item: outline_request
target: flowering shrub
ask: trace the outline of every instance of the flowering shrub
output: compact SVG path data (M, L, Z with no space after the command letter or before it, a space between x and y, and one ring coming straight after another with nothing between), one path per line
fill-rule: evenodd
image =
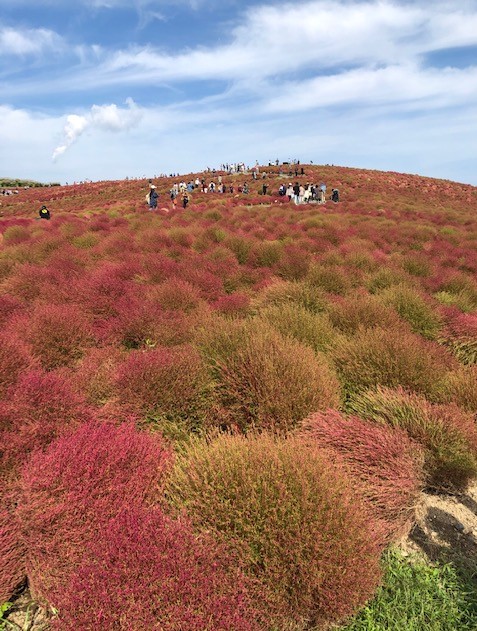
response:
M354 398L349 405L352 411L362 417L381 424L386 424L406 431L410 437L424 448L426 481L428 486L447 491L463 491L470 481L477 477L477 428L472 415L464 412L454 404L441 405L430 403L421 395L407 393L402 389L379 388L362 393Z
M88 558L90 546L111 520L127 507L143 503L160 487L162 478L171 458L160 437L138 432L132 424L115 425L90 422L82 425L75 432L60 438L43 453L37 452L24 466L21 483L21 494L17 512L22 528L23 538L27 551L27 569L31 588L35 594L53 603L59 586L68 581L71 571L79 565L83 558Z
M154 629L165 631L257 631L265 627L258 624L258 615L252 605L247 583L230 554L207 536L196 537L187 521L172 521L160 509L148 510L139 507L126 510L110 521L92 546L86 561L80 564L51 597L60 615L52 627L62 630L107 631Z
M298 434L313 441L317 446L328 449L337 456L337 465L342 467L352 475L356 484L355 488L369 504L373 518L379 525L386 539L394 539L405 533L413 522L415 508L423 483L423 459L421 450L408 437L404 430L377 425L354 416L345 417L337 411L330 410L324 413L314 413L304 420L298 430Z
M282 623L276 628L286 628L285 621L297 623L307 620L311 625L338 619L350 613L369 598L379 582L379 546L370 531L368 518L358 498L352 494L349 480L334 467L325 454L297 439L277 440L263 433L259 436L221 436L211 443L193 443L178 462L168 481L166 493L169 500L178 510L184 508L198 530L214 534L220 540L236 548L249 575L259 581L270 595L267 604L273 615L282 617Z

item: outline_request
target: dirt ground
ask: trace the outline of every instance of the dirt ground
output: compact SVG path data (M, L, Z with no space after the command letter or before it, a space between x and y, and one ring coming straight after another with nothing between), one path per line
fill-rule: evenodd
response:
M406 554L418 553L427 557L430 561L445 560L452 561L456 566L473 572L477 583L477 483L474 483L465 494L454 496L438 494L422 493L420 502L416 508L416 521L410 533L399 542L399 547ZM8 617L9 622L17 625L16 631L47 631L49 627L47 612L31 600L30 592L26 588L15 601L13 609Z
M477 581L477 482L468 488L466 493L456 496L438 494L422 493L420 502L416 510L416 522L409 535L400 542L400 546L405 553L420 552L425 554L431 561L444 560L452 561L456 566L467 569L474 573Z

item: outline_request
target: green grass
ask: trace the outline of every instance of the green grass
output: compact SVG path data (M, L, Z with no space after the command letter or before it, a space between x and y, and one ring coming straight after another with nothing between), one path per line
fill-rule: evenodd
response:
M477 590L472 578L461 576L454 566L450 564L431 566L418 559L408 559L396 551L389 551L384 560L386 571L384 583L372 601L354 618L345 627L340 627L339 631L475 631L477 627Z

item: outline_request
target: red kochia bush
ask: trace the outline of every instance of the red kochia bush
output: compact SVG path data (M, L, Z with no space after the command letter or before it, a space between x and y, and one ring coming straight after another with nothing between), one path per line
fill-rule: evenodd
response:
M156 493L161 484L161 477L172 458L160 437L138 432L132 424L114 425L90 422L83 425L73 433L60 438L43 453L36 453L24 467L21 483L21 494L18 513L23 529L23 536L27 551L27 567L30 584L35 594L52 602L59 586L67 580L72 569L88 556L91 543L104 529L108 522L128 506L147 501L153 489Z
M195 348L188 346L171 348L161 347L145 351L132 351L127 359L118 369L116 385L119 400L123 403L132 405L136 409L144 413L154 413L171 418L193 418L202 406L202 394L208 382L209 377L204 363Z
M54 372L47 373L40 370L32 370L23 374L18 380L17 384L9 390L9 399L0 403L0 444L3 455L0 461L0 473L14 473L20 467L31 451L45 448L57 437L83 422L91 418L92 412L81 395L75 393L66 377Z
M340 465L350 473L356 481L356 489L368 503L374 519L378 521L383 530L385 537L389 540L401 535L411 523L414 516L414 510L420 490L423 486L423 457L418 445L413 443L403 430L373 424L354 416L346 417L336 411L330 410L324 413L316 413L306 418L298 432L304 439L309 438L319 446L327 449L337 456Z
M17 338L6 333L0 333L0 398L4 397L8 388L15 383L20 373L26 369L32 360L25 345Z
M245 579L228 554L208 537L196 537L187 521L172 521L158 509L149 510L137 507L123 512L111 521L92 546L88 560L74 571L67 582L60 584L53 601L60 613L52 628L64 631L137 631L141 630L174 631L248 631L263 629L251 605Z
M92 338L89 321L79 308L73 305L64 304L60 305L48 304L41 304L36 306L32 314L26 323L25 332L26 340L31 346L33 355L38 358L44 368L48 370L63 366L70 366L83 355L84 349L92 343Z
M0 509L0 603L8 601L16 589L22 582L25 576L24 561L24 549L21 541L20 530L20 526L13 512L13 506L14 496L9 492L5 492L5 488L2 488L2 503Z

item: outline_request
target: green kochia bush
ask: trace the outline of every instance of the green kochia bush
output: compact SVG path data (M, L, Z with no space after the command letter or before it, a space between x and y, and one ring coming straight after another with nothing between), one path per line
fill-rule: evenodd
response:
M215 326L205 332L199 342L214 379L217 410L221 411L220 420L244 431L254 428L286 431L292 428L310 412L337 406L339 402L339 383L326 358L316 353L309 347L289 337L284 337L265 322L255 318L242 323L217 321Z
M392 306L402 318L408 322L414 332L420 334L429 339L435 339L441 326L440 319L437 314L423 298L418 291L404 284L394 286L383 291L380 296L384 303Z
M261 309L259 313L260 318L267 322L284 336L288 336L297 340L303 343L317 351L326 352L332 344L335 337L335 332L331 323L327 315L323 314L313 313L298 304L289 303L281 305L271 306Z
M402 387L407 390L422 393L432 397L436 395L439 380L443 378L448 370L456 366L455 360L438 345L419 336L402 327L393 330L379 328L360 330L351 338L340 338L334 346L331 354L347 394L358 392L374 386Z
M336 468L325 453L297 438L275 439L265 434L246 437L223 435L208 444L204 441L192 443L177 462L168 482L166 497L178 511L185 510L198 531L212 533L221 541L237 549L249 577L254 577L268 592L267 605L278 629L285 629L290 622L316 624L338 619L351 613L370 597L380 580L379 561L380 545L373 534L366 512L358 496L353 493L350 480Z
M469 482L477 476L477 427L472 415L464 412L454 404L442 405L429 403L423 396L407 393L402 389L377 388L357 395L348 404L350 409L359 416L381 424L386 424L405 430L409 436L424 447L426 481L428 486L449 491L464 491Z

